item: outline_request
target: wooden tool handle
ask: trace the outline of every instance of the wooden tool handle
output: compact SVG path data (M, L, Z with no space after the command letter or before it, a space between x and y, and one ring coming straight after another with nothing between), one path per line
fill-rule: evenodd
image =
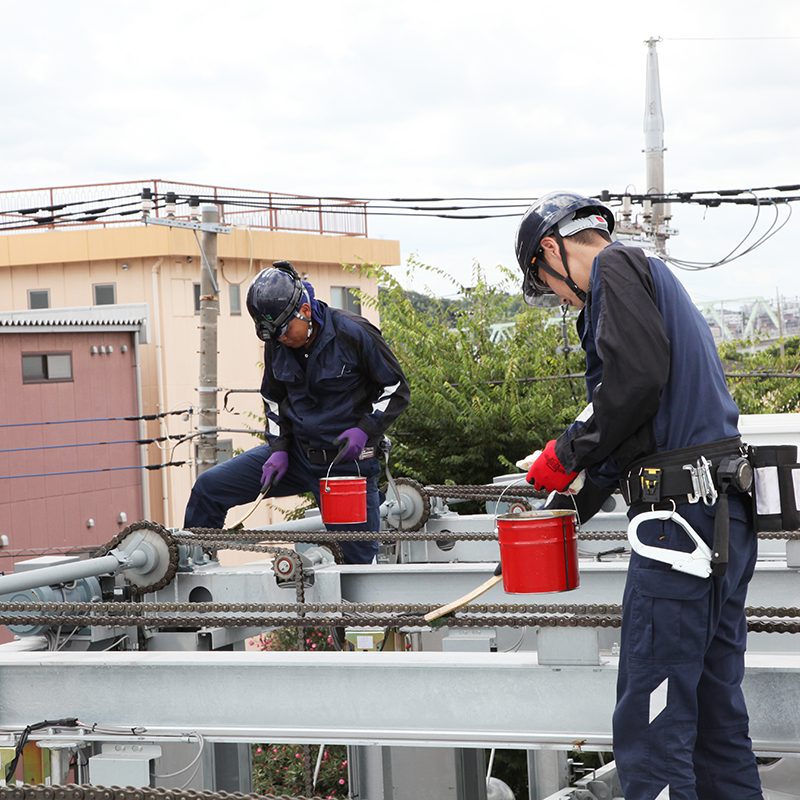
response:
M465 605L486 592L502 580L502 574L496 574L464 596L457 600L451 602L426 614L424 618L428 623Z

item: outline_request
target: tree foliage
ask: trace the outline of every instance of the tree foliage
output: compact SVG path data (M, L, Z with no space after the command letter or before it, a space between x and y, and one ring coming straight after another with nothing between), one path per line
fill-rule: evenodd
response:
M783 346L776 344L756 352L751 352L753 341L728 342L720 344L719 351L727 373L749 374L753 377L729 377L728 382L729 389L742 414L783 413L794 413L800 411L800 339L794 337L783 342ZM769 377L775 375L798 374L799 379L782 377Z
M430 297L423 303L381 267L360 267L376 276L382 288L377 299L362 296L362 302L378 305L383 333L401 363L411 386L411 405L390 431L396 474L413 477L425 484L475 484L491 482L493 476L513 469L513 462L540 448L572 421L586 400L583 379L547 381L548 377L584 371L581 351L566 356L555 353L562 341L560 327L552 325L552 311L522 307L510 272L501 286L489 285L478 267L469 288L437 269L409 260L408 273L419 271L442 274L452 282L458 303ZM493 340L491 325L512 319L516 324L501 341Z

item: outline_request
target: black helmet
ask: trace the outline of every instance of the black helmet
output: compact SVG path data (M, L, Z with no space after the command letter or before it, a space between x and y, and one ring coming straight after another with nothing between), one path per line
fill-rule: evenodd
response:
M555 235L559 238L572 235L580 230L591 228L606 230L610 233L614 230L614 217L611 211L596 200L572 192L558 191L544 195L526 211L519 225L516 236L516 254L519 265L523 273L523 293L525 301L531 305L539 295L554 293L538 276L538 266L533 266L541 251L541 241L551 229L558 225ZM578 221L574 219L575 212L584 209L595 209L597 214L581 217Z
M278 261L273 263L273 268L264 269L255 277L248 288L246 302L248 311L255 322L257 335L263 341L279 338L284 335L292 318L304 318L298 312L304 302L310 302L303 283L293 266L287 261Z

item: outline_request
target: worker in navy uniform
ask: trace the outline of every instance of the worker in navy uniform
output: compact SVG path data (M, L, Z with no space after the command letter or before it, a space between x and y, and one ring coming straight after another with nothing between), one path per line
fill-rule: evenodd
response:
M540 489L562 493L584 469L590 501L582 503L587 516L596 511L619 482L633 517L645 511L675 509L714 551L713 574L704 578L673 570L668 564L632 552L624 595L617 700L613 723L613 748L625 800L749 800L763 797L749 735L749 721L741 689L746 635L745 596L755 565L757 544L744 485L726 483L727 465L741 462L737 407L730 396L710 329L675 276L661 260L612 240L614 215L598 201L568 192L554 192L539 199L525 214L517 231L516 254L524 276L524 298L533 305L541 295L552 294L579 310L578 331L585 354L588 406L558 439L549 442L528 472L528 481ZM689 552L696 547L673 517L641 522L638 538L647 545ZM712 503L696 500L691 481L703 456L708 461L719 498ZM557 494L559 508L572 502Z
M264 370L262 389L266 419L266 443L200 474L194 486L185 513L184 528L223 528L228 509L255 500L263 490L268 498L311 492L320 503L320 478L362 475L367 479L367 519L365 523L326 525L328 530L378 531L380 520L377 480L380 470L378 455L386 430L409 405L410 390L401 366L376 327L357 314L329 307L317 299L310 283L302 280L290 263L282 260L255 276L247 291L247 308L255 323L257 336L264 341ZM376 541L341 541L345 563L371 563L379 550Z

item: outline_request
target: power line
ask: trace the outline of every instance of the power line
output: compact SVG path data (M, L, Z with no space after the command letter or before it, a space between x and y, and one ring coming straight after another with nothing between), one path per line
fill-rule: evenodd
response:
M173 415L193 414L195 409L187 409L135 416L96 418L65 420L49 420L25 423L10 423L0 424L0 428L37 426L94 422L117 421L137 421L139 420L150 421Z
M82 474L86 474L117 471L143 469L150 470L159 470L167 467L182 466L188 463L187 461L180 461L174 462L172 461L161 464L132 466L102 468L83 470L34 474L12 475L0 475L0 480L7 479L32 478Z
M130 443L140 445L145 445L163 442L165 441L183 439L185 436L176 434L162 437L148 439L126 440L119 440L103 442L93 442L30 447L0 449L0 453L24 452L46 450L57 449L61 450L70 448L107 445L126 444Z

